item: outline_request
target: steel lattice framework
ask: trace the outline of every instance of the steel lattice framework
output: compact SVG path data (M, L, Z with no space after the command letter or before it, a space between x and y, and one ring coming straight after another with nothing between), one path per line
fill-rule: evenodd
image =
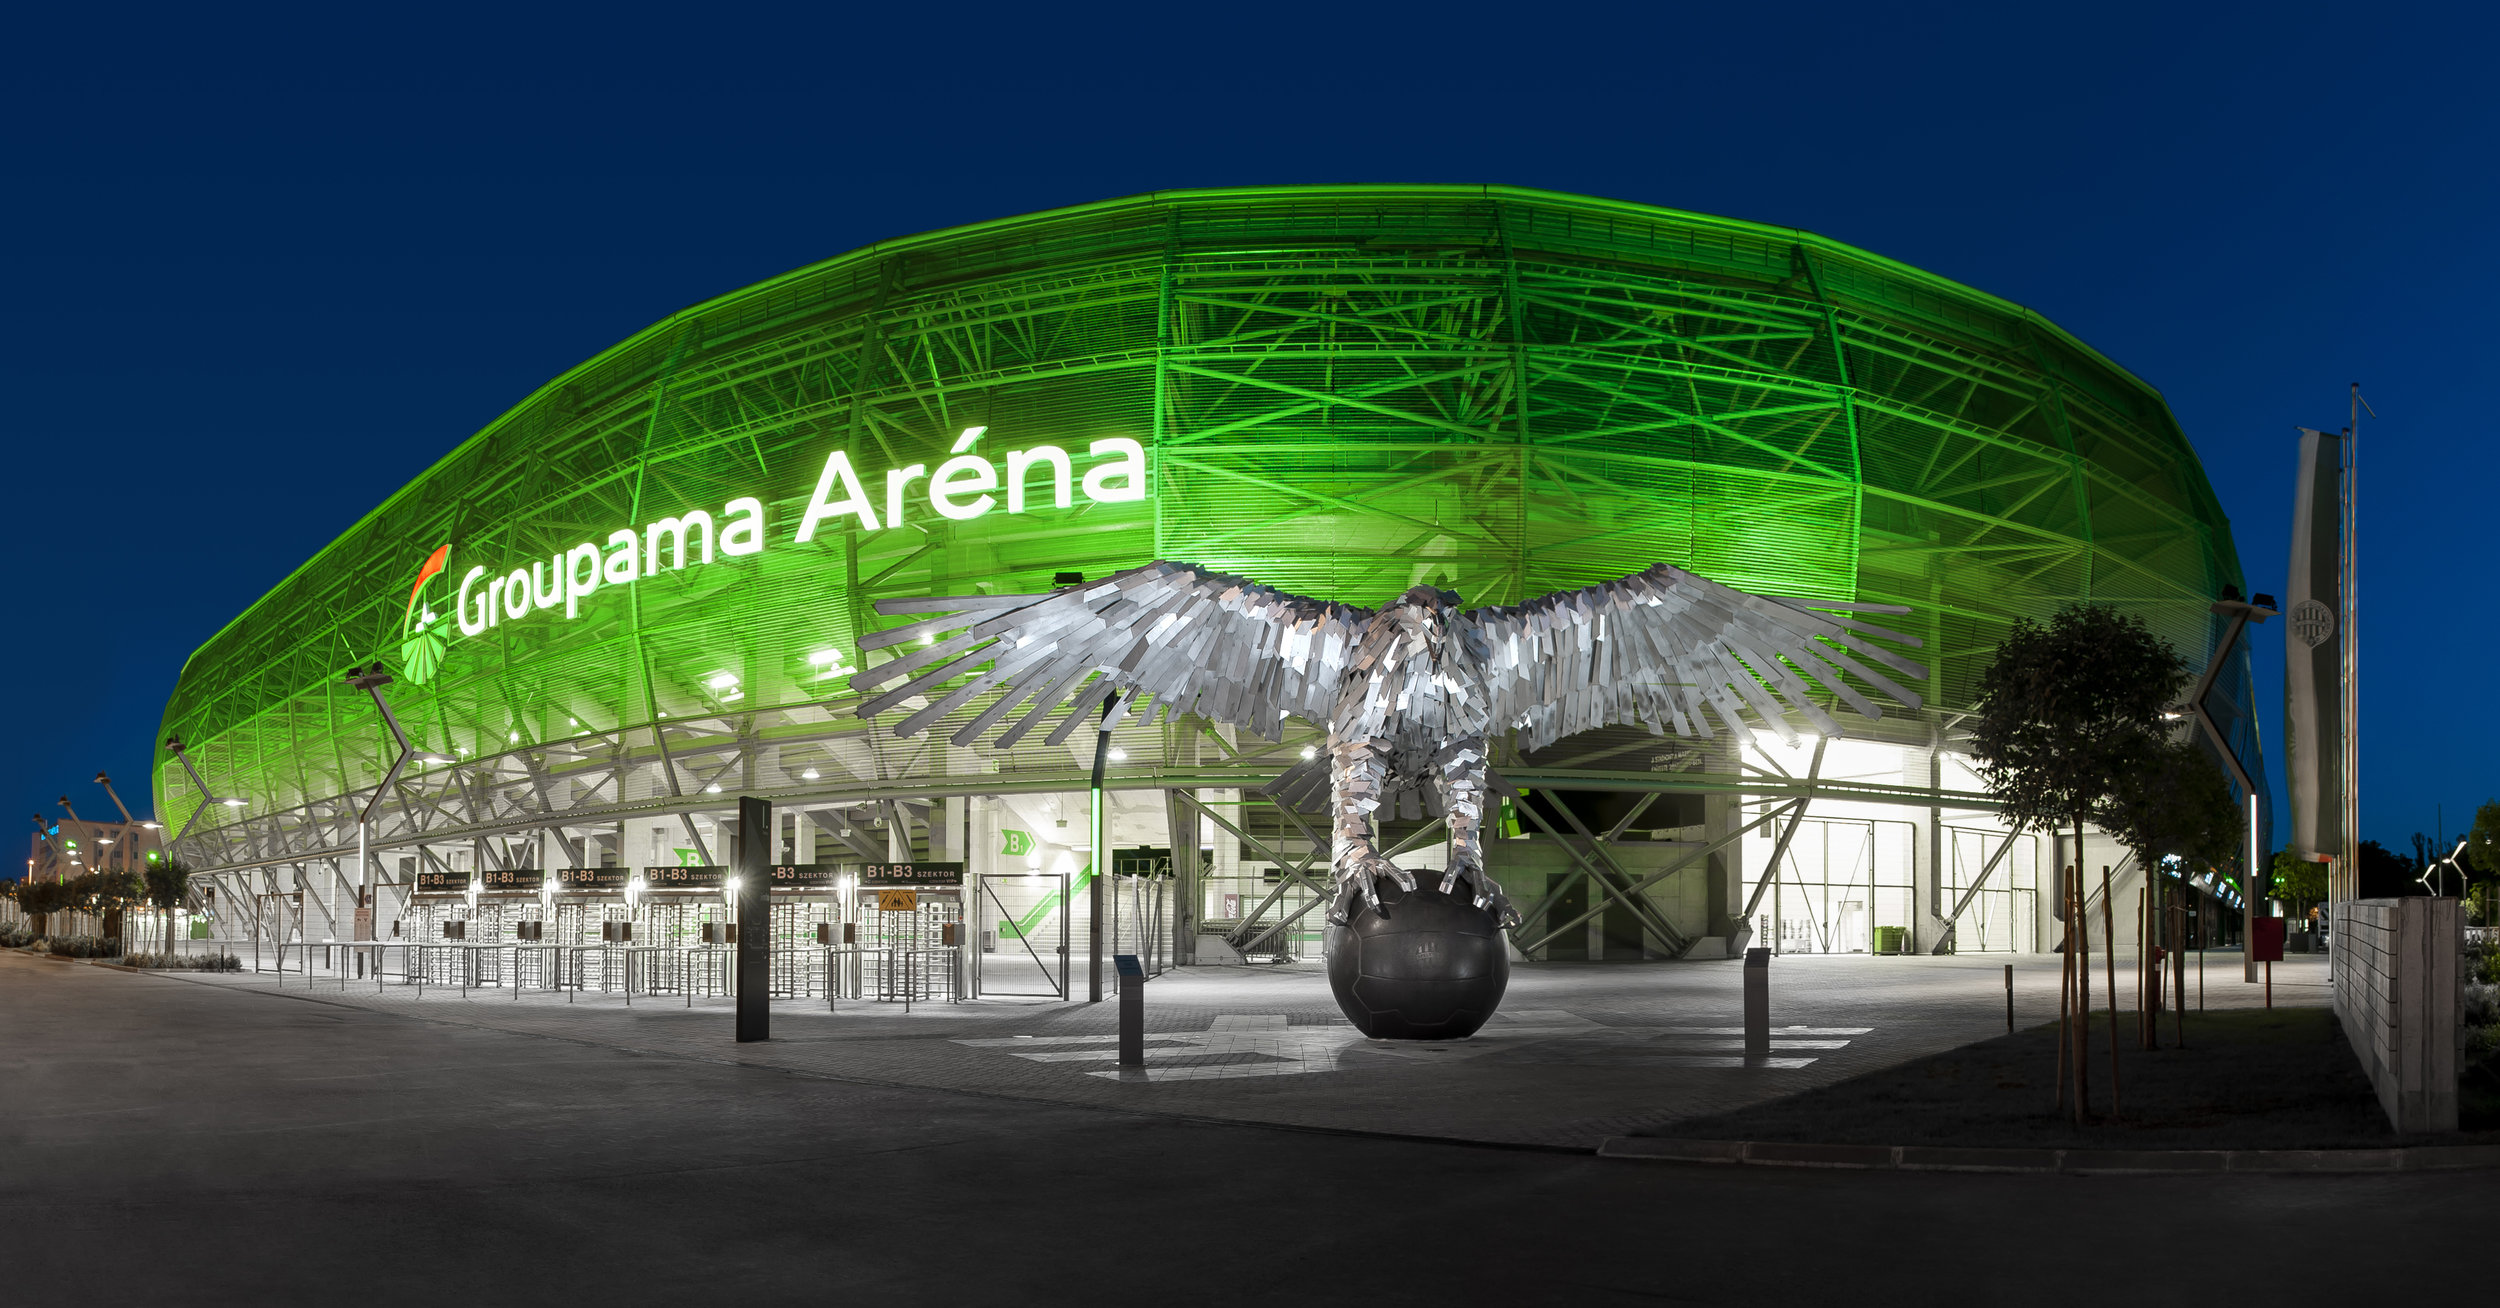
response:
M729 808L738 792L848 807L862 828L904 821L932 795L1082 789L1083 753L1033 744L1002 755L879 739L841 684L880 597L1048 590L1055 574L1182 558L1303 593L1374 605L1421 581L1502 604L1668 562L1757 593L1910 604L1927 642L1929 712L1884 724L1907 744L1946 742L1980 664L2010 621L2084 597L2136 612L2195 661L2218 630L2207 604L2241 577L2225 519L2188 444L2156 391L2025 308L1803 231L1503 186L1350 186L1158 193L934 233L862 249L678 313L547 384L373 512L196 651L164 714L209 788L246 806L209 805L170 752L155 768L158 806L197 863L229 868L338 859L393 750L370 701L341 670L398 653L410 586L429 550L450 543L451 571L543 561L614 528L757 497L769 548L600 592L569 621L551 612L452 640L440 674L390 691L415 746L461 760L412 771L382 802L373 839L383 849L545 833L576 859L584 833L623 818ZM916 509L903 526L831 525L803 544L792 537L831 450L846 451L875 500L886 469L939 466L970 427L999 447L1055 441L1086 471L1088 441L1127 436L1147 451L1144 498L1054 507L1037 477L1034 508L955 521ZM1251 747L1184 725L1125 731L1115 787L1243 786L1271 778L1303 742ZM1565 744L1541 760L1507 759L1512 782L1787 793L1721 759L1675 776L1591 770L1604 755ZM2221 682L2248 753L2256 747L2244 663ZM1838 791L1927 804L1932 793L1864 785Z

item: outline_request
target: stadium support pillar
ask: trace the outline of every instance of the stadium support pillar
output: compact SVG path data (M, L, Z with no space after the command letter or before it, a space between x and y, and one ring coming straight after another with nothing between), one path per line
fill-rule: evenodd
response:
M1169 920L1172 932L1171 957L1175 966L1194 966L1198 916L1204 897L1201 887L1203 872L1199 862L1198 822L1180 790L1165 791L1168 844L1172 869L1173 905ZM1190 761L1194 762L1194 741Z

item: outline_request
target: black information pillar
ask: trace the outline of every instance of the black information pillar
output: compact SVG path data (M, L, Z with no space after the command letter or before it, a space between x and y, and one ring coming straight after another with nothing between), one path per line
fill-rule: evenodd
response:
M759 1042L769 1040L769 972L771 861L774 851L774 817L769 800L742 796L739 801L739 817L735 850L737 946L736 1041Z

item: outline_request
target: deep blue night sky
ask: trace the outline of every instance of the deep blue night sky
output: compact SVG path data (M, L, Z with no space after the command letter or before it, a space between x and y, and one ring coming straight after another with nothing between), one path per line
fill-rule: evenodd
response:
M2496 624L2467 584L2491 574L2492 393L2495 118L2488 19L2464 6L2091 6L1330 6L880 6L866 19L833 6L609 8L536 19L519 6L204 16L130 10L13 23L0 94L7 443L22 597L0 657L20 707L0 757L0 795L49 814L63 790L91 817L111 808L88 778L108 767L137 807L163 702L188 651L392 491L551 376L679 307L883 237L1155 188L1293 182L1497 180L1807 227L2033 306L2163 390L2207 463L2255 590L2282 586L2296 423L2340 427L2353 379L2385 417L2363 431L2364 834L2401 849L2444 808L2451 831L2500 786L2487 760L2497 712L2480 673ZM2261 702L2280 705L2280 622L2260 636Z

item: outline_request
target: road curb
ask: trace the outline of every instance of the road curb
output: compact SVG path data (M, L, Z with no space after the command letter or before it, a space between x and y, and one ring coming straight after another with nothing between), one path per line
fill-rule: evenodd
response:
M1865 1170L1972 1172L2075 1175L2375 1173L2500 1168L2500 1145L2427 1146L2334 1150L2131 1150L1975 1148L1822 1144L1789 1142L1701 1140L1619 1136L1607 1139L1597 1150L1599 1158L1672 1163Z

